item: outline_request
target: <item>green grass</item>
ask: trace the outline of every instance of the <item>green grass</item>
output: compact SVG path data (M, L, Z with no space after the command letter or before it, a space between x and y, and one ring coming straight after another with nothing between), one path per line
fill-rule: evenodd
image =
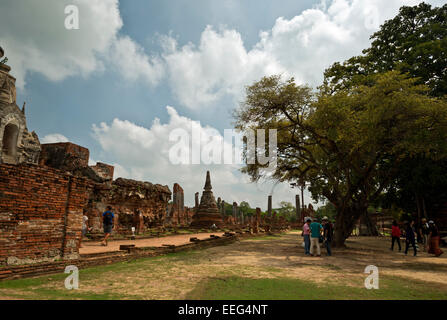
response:
M85 292L81 293L76 290L67 290L64 286L64 282L68 274L62 273L57 274L47 275L32 278L28 278L0 281L0 295L5 294L11 297L26 299L79 299L96 300L143 299L144 297L133 295L114 294L110 292L98 294L94 292ZM97 266L79 270L80 287L83 281L93 281L103 274L111 274L109 286L113 283L113 274L134 274L141 270L147 270L156 265L161 265L165 269L170 269L175 267L175 262L180 260L185 261L195 262L194 257L199 253L197 251L183 252L169 253L162 256L142 258L108 265ZM61 289L53 288L56 282Z
M201 283L189 294L188 299L231 300L258 300L262 299L273 300L318 300L341 299L345 300L368 299L401 300L424 299L447 299L447 289L441 289L436 286L431 286L422 282L408 281L402 278L396 277L383 277L382 275L378 290L338 285L325 283L320 286L313 282L289 278L263 279L254 279L238 277L233 277L212 279L206 282Z

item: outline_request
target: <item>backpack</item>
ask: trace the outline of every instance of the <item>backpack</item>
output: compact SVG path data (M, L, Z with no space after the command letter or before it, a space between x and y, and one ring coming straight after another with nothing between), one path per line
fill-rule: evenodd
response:
M113 225L113 217L111 212L109 211L107 211L103 217L103 224L108 225Z

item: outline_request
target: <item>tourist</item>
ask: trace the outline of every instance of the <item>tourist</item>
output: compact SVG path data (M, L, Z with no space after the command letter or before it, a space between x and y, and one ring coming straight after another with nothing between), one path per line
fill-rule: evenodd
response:
M433 254L437 257L438 257L443 254L443 252L440 248L439 246L440 240L440 236L438 228L435 224L434 221L430 220L429 223L429 234L428 238L429 244L429 248L428 253Z
M418 255L417 254L416 241L414 226L414 221L410 221L412 222L407 222L406 231L405 229L406 235L406 244L405 255L407 255L410 244L412 245L414 252L414 256Z
M333 237L333 226L331 222L329 220L327 216L324 216L322 220L323 224L323 230L324 244L326 247L327 251L327 255L330 256L332 255L331 248L331 244Z
M103 213L103 227L105 235L105 237L102 243L103 246L107 246L108 243L107 242L110 235L112 231L114 224L114 215L112 211L112 207L111 206L107 206L107 210Z
M312 222L310 225L311 240L310 255L314 257L315 250L314 252L314 247L316 247L317 251L317 253L316 251L318 257L321 257L321 253L319 241L321 236L322 225L320 223L316 222Z
M429 225L426 218L422 218L421 222L421 232L423 239L424 251L426 251L428 250L429 242L428 240L429 236Z
M394 247L394 243L397 242L399 249L399 253L401 250L401 245L400 241L401 231L396 220L394 220L392 224L392 233L391 231L392 238L392 242L390 250L393 251Z
M80 247L81 249L82 245L82 241L83 237L85 237L88 231L88 217L84 211L82 219L82 230L81 235L79 248Z
M419 244L423 244L422 226L422 223L420 221L415 223L414 228L415 229L417 238L416 239L417 247L419 247Z
M305 223L303 226L303 230L302 235L304 239L305 256L306 255L310 255L310 224L312 220L311 218L307 217L305 219Z

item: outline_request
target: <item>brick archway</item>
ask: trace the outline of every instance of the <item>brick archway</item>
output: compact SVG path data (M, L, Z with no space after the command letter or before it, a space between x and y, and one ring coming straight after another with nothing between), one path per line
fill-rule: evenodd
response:
M5 155L15 157L17 153L17 147L19 131L19 127L12 123L10 123L5 126L2 143L2 153Z

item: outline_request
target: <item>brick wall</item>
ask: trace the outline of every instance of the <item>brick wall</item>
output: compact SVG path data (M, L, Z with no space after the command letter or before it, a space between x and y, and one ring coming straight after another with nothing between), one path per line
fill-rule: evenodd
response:
M79 242L81 230L83 208L86 204L88 197L88 191L91 186L89 181L83 178L73 177L56 169L28 164L14 165L0 164L0 265L32 263L50 261L61 259L73 259L78 258Z

